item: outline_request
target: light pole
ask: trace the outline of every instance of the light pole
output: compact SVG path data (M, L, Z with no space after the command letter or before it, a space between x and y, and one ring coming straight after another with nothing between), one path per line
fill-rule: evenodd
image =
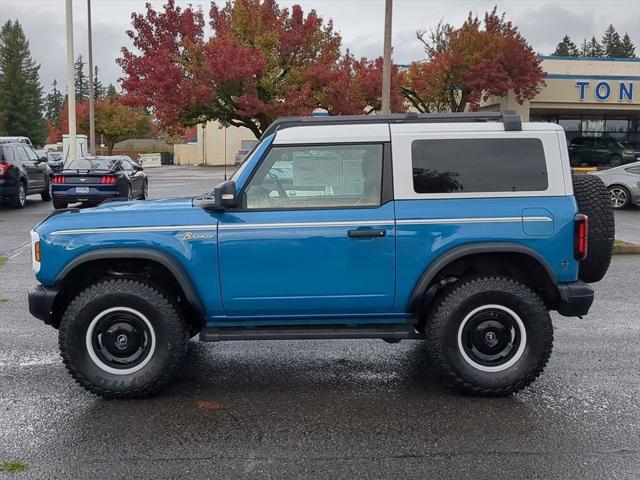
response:
M382 95L382 101L381 114L387 114L391 113L391 107L390 103L391 97L391 53L392 47L391 43L392 35L392 0L385 0L385 19L384 38L383 61Z
M94 156L96 155L95 132L95 116L94 87L94 71L92 55L92 33L91 10L91 0L87 0L88 37L88 58L89 80L89 139L90 155Z
M67 49L67 71L68 113L69 135L69 143L68 158L74 161L77 157L76 119L76 107L74 69L73 23L72 0L66 0L66 27Z

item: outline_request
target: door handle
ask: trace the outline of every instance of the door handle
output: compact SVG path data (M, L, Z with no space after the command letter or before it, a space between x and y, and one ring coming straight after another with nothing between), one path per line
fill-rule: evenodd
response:
M358 229L356 230L347 230L347 234L349 238L378 238L386 236L386 229L372 230L368 230Z

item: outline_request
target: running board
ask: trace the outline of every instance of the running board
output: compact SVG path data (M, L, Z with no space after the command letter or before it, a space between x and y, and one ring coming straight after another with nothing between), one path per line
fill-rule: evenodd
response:
M404 325L387 326L347 327L294 327L271 327L237 328L233 327L217 328L204 328L201 332L199 337L200 341L208 342L248 340L288 340L311 339L378 339L391 340L414 339L425 339L424 335L415 331L412 326Z

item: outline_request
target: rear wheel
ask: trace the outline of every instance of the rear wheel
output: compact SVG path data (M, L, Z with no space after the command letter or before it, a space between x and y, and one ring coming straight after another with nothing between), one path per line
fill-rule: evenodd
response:
M11 205L16 208L23 208L26 204L27 188L25 182L19 180L14 197L11 202Z
M622 158L620 155L616 154L615 154L610 157L610 162L609 162L612 167L614 167L618 166L622 164Z
M45 188L41 194L41 200L47 202L52 200L52 184L51 179L52 178L48 177L46 179Z
M610 196L611 204L614 209L624 209L628 207L631 201L631 196L629 191L625 187L616 185L614 186L609 186L608 191Z
M54 209L62 209L67 208L68 204L66 201L60 200L54 198L53 201L53 205Z
M62 358L69 372L78 383L90 392L106 398L139 398L155 393L173 377L186 352L188 328L180 310L162 293L149 284L140 281L125 279L113 279L96 283L78 294L68 306L60 324L59 343Z
M445 384L462 393L484 396L498 396L511 394L525 388L540 375L548 361L553 346L553 330L548 311L539 296L528 287L508 277L469 277L458 282L445 292L430 314L425 326L429 355L438 373Z

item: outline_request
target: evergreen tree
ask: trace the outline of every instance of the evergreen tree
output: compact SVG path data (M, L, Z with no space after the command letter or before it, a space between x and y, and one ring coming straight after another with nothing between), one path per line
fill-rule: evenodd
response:
M98 100L104 97L106 90L99 80L98 73L98 66L94 66L94 77L93 81L94 91L94 100Z
M81 102L88 99L89 94L89 90L88 79L85 73L85 63L83 60L82 55L79 55L74 63L75 92L76 96L76 101Z
M586 39L585 37L580 47L579 55L585 57L583 56L588 56L589 49L589 45Z
M587 55L585 56L594 57L601 57L604 55L604 51L602 47L595 37L593 35L591 40L588 44L588 48Z
M110 98L108 99L113 99L117 97L118 94L115 87L112 83L110 83L106 91L106 97Z
M570 38L568 35L565 35L562 41L557 45L556 49L552 55L557 56L579 56L579 51L576 45Z
M621 44L621 58L635 58L635 47L628 34L629 33L625 33L622 39Z
M620 58L623 53L621 40L619 35L615 29L613 25L610 24L605 33L602 39L602 44L604 51L605 55L610 58Z
M57 88L57 82L55 78L52 85L53 87L50 93L45 96L44 104L45 118L52 122L56 122L59 116L61 110L63 106L66 96L61 93Z
M29 43L25 36L21 26L16 19L13 23L10 19L0 28L0 121L3 134L14 136L28 136L35 145L43 145L46 135L45 123L42 114L43 107L42 90L39 77L39 66L32 60L29 48Z

